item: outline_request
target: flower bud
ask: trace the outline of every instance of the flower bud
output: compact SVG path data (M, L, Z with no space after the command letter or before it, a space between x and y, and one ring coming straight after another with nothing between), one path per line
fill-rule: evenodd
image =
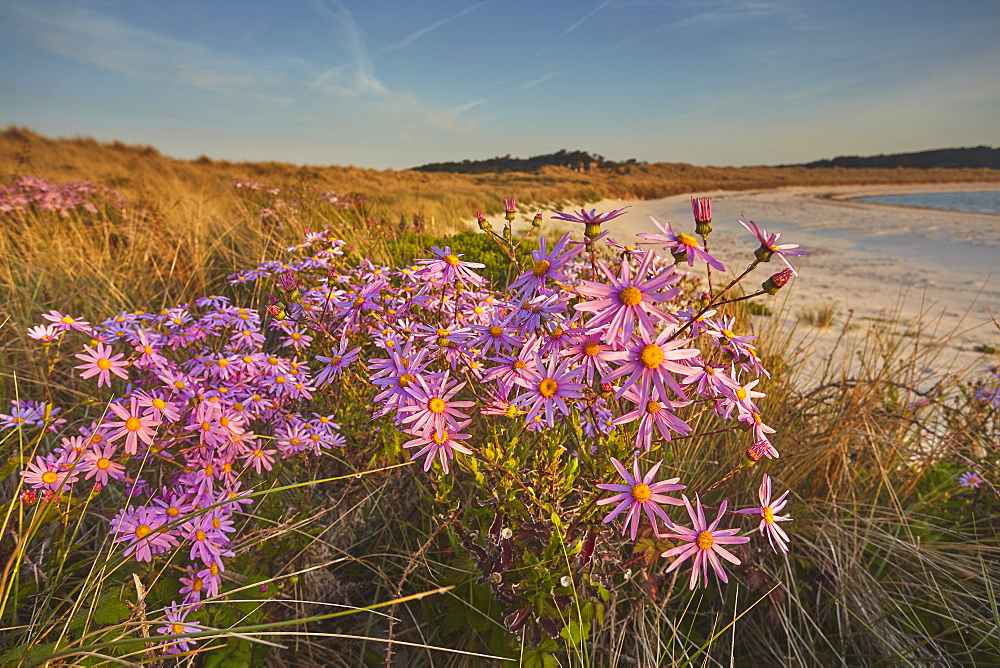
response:
M692 197L691 200L693 213L696 224L696 233L703 237L707 236L712 230L711 222L712 218L711 198L696 198Z
M492 227L485 217L481 212L476 212L476 216L478 224L481 230L485 232L492 232Z
M20 496L20 501L26 505L33 505L37 500L38 496L36 490L31 489L24 491Z
M762 283L762 289L769 294L773 295L788 282L792 275L792 270L786 269L773 275Z
M756 259L760 262L769 262L773 255L774 251L765 244L761 244L761 246L756 250L754 254Z
M517 208L516 199L514 198L504 198L505 216L508 221L512 221L514 220Z
M532 227L537 228L541 226L543 218L542 216L542 212L538 211L535 215L532 221Z
M278 283L284 290L290 292L296 289L299 283L292 271L286 271L278 276Z

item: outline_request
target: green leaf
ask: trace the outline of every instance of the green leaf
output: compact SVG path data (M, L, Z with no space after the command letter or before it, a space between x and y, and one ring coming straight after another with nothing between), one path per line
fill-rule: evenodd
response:
M572 621L560 630L560 636L567 640L571 644L576 645L582 642L590 633L590 622Z

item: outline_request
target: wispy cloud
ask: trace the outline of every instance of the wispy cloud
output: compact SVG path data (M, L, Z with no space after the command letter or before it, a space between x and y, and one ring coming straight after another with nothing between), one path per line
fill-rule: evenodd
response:
M247 64L223 55L197 43L169 38L144 29L136 28L114 18L101 15L85 7L61 4L38 4L15 2L6 5L6 14L15 21L20 32L39 45L52 52L141 80L177 82L213 92L230 93L240 90L255 90L261 85L261 75Z
M444 111L427 108L413 92L392 90L376 77L373 58L367 46L364 32L348 8L339 0L313 0L312 8L332 21L338 34L338 42L347 50L348 62L331 67L313 78L309 88L342 102L352 103L352 110L344 112L353 115L355 121L383 130L388 127L403 140L408 141L414 137L439 131L458 132L470 130L471 125L458 119L454 111Z
M610 4L612 0L605 0L592 10L567 28L560 36L564 37L576 29L593 16Z
M485 2L480 2L469 6L450 16L439 20L425 27L415 31L406 36L402 41L383 49L384 52L389 52L401 49L416 41L425 35L448 23L457 19L486 4Z

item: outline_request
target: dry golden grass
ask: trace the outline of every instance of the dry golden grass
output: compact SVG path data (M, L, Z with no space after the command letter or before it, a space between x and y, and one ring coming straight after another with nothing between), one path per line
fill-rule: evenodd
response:
M801 167L704 167L674 162L623 166L617 169L581 172L551 166L534 174L512 173L471 175L333 166L304 166L275 162L237 163L201 158L192 162L170 158L149 147L101 143L89 138L49 139L23 128L10 127L0 135L0 173L6 182L25 173L57 182L85 178L119 191L130 200L155 209L171 224L185 224L192 217L233 216L236 199L227 186L235 179L250 179L281 187L296 183L314 183L324 188L362 193L380 207L379 214L389 221L420 215L433 231L455 231L477 211L500 213L504 196L513 196L530 205L560 207L608 198L647 199L717 190L744 190L792 186L1000 181L1000 169L812 169Z

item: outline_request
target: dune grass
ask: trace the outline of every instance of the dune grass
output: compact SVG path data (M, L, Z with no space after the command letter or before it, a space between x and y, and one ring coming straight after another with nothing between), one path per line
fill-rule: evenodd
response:
M779 560L758 545L737 552L745 564L728 585L689 595L677 573L664 575L660 541L646 533L629 553L617 545L598 544L596 555L622 564L609 585L600 615L589 618L582 638L513 637L469 547L487 527L462 527L442 503L453 491L407 462L396 433L371 425L368 387L343 385L330 400L342 409L339 420L358 446L284 464L242 520L236 546L250 568L234 574L206 618L220 638L202 658L207 665L352 665L385 663L389 636L395 665L545 665L551 658L565 665L772 664L829 665L995 663L1000 659L995 571L1000 561L995 475L976 489L958 486L959 473L996 463L997 407L973 391L992 382L981 367L951 371L929 381L923 373L941 347L924 326L912 338L873 328L857 348L831 360L815 378L796 376L811 351L783 348L777 317L759 321L760 354L773 374L760 405L775 429L780 460L744 469L733 432L669 443L668 471L683 472L690 489L706 489L727 469L740 507L756 505L754 480L762 467L791 492L791 553ZM450 240L432 235L476 209L496 211L503 194L516 194L534 202L583 201L605 195L581 175L525 178L509 182L406 174L387 190L384 173L336 168L316 169L316 185L367 194L364 206L350 209L300 205L293 215L259 216L275 199L231 189L232 179L253 178L282 186L285 192L314 185L298 168L172 161L151 151L79 140L54 143L31 135L33 173L53 178L88 177L120 190L131 205L92 213L5 215L0 242L0 368L0 398L44 398L64 406L76 422L104 411L72 369L71 350L51 350L47 358L24 333L50 308L95 320L126 311L155 311L211 294L225 294L254 310L265 302L262 290L227 285L223 276L277 258L301 239L301 228L331 228L360 251L385 263L403 264L429 246L451 243L468 257L496 264L503 258L478 234ZM69 663L99 662L83 654L114 654L138 664L157 660L143 639L154 633L176 566L139 567L108 542L107 519L119 498L84 498L63 507L19 504L19 468L41 447L46 435L10 429L0 433L4 477L0 484L3 528L5 661L40 662L60 652ZM741 323L754 308L741 301L728 307ZM634 182L635 193L682 186ZM12 174L29 163L4 150ZM722 187L707 174L681 184ZM18 129L2 136L15 146L27 135ZM582 623L586 615L569 607L566 622ZM739 188L764 177L732 177ZM986 354L982 366L1000 363Z

